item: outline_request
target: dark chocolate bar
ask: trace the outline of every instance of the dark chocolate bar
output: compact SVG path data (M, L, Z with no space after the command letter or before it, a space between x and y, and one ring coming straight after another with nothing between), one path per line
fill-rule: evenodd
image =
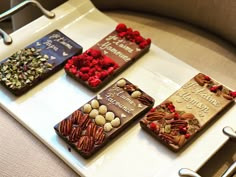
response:
M179 151L183 147L201 130L214 119L231 104L234 103L234 98L236 97L236 93L230 90L209 77L201 73L198 74L184 85L177 91L162 103L149 111L140 122L141 127L147 132L153 136L158 140L163 143L169 148L174 151Z
M78 44L73 41L65 35L59 31L55 30L47 35L40 39L23 49L18 51L8 58L0 62L0 83L4 86L15 95L19 96L23 94L39 83L53 74L60 69L62 69L67 59L71 58L74 55L82 53L82 47Z
M75 56L70 59L65 66L65 70L67 73L69 75L92 90L96 91L103 87L109 81L139 58L149 50L151 44L151 40L143 38L138 31L134 31L130 28L128 28L123 24L119 24L114 31L109 34L89 49L79 56Z
M137 87L125 79L122 78L114 84L99 94L91 100L85 104L66 118L54 126L56 133L62 138L85 158L89 158L90 157L101 148L129 126L130 124L141 116L142 116L153 106L154 102L153 98L152 98Z

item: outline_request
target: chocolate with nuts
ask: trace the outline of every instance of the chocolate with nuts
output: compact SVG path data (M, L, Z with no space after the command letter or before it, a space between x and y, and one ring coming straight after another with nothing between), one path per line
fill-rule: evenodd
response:
M147 132L163 143L169 148L174 151L179 151L183 147L201 130L214 119L217 118L217 115L232 103L234 103L233 99L236 97L235 92L234 92L207 76L199 72L194 78L189 81L173 94L162 103L149 111L140 122L141 127Z
M85 158L89 158L96 152L125 129L134 121L140 117L140 115L144 114L154 105L154 100L140 89L125 79L122 78L114 84L105 90L100 93L90 101L86 103L77 110L53 127L57 134L61 137ZM128 90L127 88L133 88Z
M57 71L62 68L67 59L76 54L82 53L82 47L76 43L59 31L56 30L38 40L25 48L18 51L13 54L8 58L4 60L0 63L0 83L4 86L15 95L19 96L23 94L39 83L43 80L47 78Z

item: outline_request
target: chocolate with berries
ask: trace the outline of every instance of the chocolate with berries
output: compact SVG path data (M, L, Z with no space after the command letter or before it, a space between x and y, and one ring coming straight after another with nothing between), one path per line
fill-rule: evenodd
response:
M60 69L62 69L67 59L71 58L74 55L82 53L82 47L69 38L64 34L57 30L54 31L45 36L23 49L19 50L6 59L0 62L0 83L4 86L11 92L15 95L19 96L30 90L30 89L49 77Z
M73 112L73 113L57 124L54 128L57 134L61 137L82 156L85 158L89 158L90 157L119 134L125 130L134 121L144 115L153 106L154 102L153 98L152 98L136 86L131 83L125 79L123 77L114 84L100 93L95 97Z
M96 91L100 89L116 75L132 64L135 60L139 58L149 50L152 41L148 38L146 39L141 36L139 32L127 27L125 24L118 24L115 30L113 31L89 49L82 54L77 56L72 57L67 63L64 68L68 75L72 76L72 77L92 90Z
M226 108L233 104L236 96L236 92L232 91L204 74L199 73L163 102L159 105L152 109L140 120L140 124L143 129L165 145L169 148L174 151L178 151L184 147L197 133L205 127L212 121L218 117L220 112L226 111Z

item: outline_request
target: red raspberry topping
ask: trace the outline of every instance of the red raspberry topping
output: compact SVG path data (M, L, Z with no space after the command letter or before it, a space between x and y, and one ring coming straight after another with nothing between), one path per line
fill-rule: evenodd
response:
M128 40L132 42L134 42L139 45L140 48L143 49L151 44L151 40L150 38L144 39L140 34L140 32L135 30L135 31L131 28L127 28L127 26L125 24L121 23L116 26L116 32L118 33L117 35L122 38L126 38L126 40Z
M151 124L150 122L150 129L155 130L157 129L157 127L156 123L152 122Z

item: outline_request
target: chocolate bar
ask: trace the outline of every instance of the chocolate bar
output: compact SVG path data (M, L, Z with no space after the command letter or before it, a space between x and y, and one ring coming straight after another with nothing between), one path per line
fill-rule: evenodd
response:
M134 31L130 28L127 28L125 24L119 24L114 31L113 31L81 55L72 57L67 63L64 68L67 74L90 89L96 91L103 87L107 83L114 77L130 65L144 54L149 50L152 41L148 38L146 39L142 37L138 31Z
M33 87L52 75L53 74L60 69L62 69L67 59L71 58L74 55L82 53L82 47L78 44L73 41L65 35L59 31L55 30L42 38L31 44L25 48L16 52L8 58L0 62L0 83L16 96L19 96L30 90Z
M222 85L217 82L205 74L199 73L163 102L159 105L152 109L140 120L140 124L143 129L148 133L164 144L169 148L174 151L178 151L184 147L192 138L208 124L213 120L217 118L220 112L224 111L229 106L233 103L236 96L236 92L234 92Z
M103 91L81 107L73 112L73 113L54 126L56 133L61 137L72 147L77 151L85 158L89 158L106 144L127 128L134 121L144 114L153 106L154 102L153 98L152 98L137 87L125 79L122 78L105 90Z

